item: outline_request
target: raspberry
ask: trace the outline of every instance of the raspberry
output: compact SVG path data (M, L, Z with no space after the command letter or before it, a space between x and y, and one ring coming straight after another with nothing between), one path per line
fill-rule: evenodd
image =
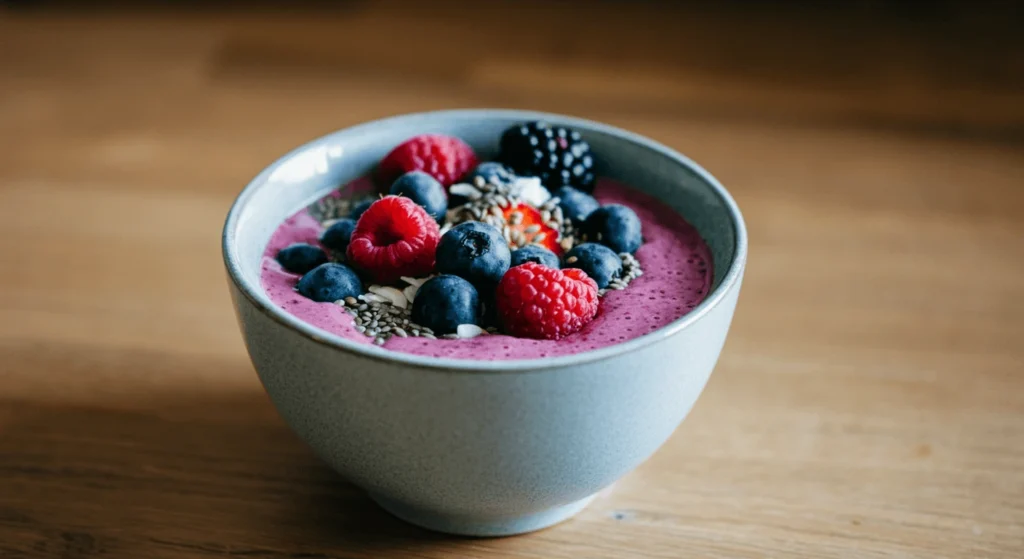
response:
M520 203L514 206L510 206L502 211L508 228L512 231L517 231L526 241L526 245L534 244L550 250L557 256L563 252L558 242L559 232L546 224L542 219L541 213L535 208L529 205ZM522 216L515 220L511 219L512 214L517 212ZM511 248L517 248L514 244Z
M457 137L427 134L413 137L400 144L384 157L378 165L377 178L379 184L389 186L400 176L411 171L423 171L431 175L446 187L456 182L477 165L478 160L471 147Z
M439 228L436 222L424 209L408 198L396 196L385 196L371 205L359 219L352 234L346 253L349 262L374 281L381 283L394 283L402 276L421 277L431 273L434 266L436 248L440 237Z
M497 291L497 308L505 333L513 336L543 339L557 339L578 331L591 321L597 314L599 302L596 283L580 269L555 270L532 262L528 262L507 271L499 284Z

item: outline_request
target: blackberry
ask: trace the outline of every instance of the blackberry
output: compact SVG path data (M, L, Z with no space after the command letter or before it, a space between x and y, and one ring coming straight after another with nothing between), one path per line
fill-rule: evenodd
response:
M543 185L552 190L565 186L570 186L590 194L594 187L595 177L593 169L593 159L589 146L582 138L579 132L565 127L551 125L540 120L511 127L503 132L500 142L500 161L511 167L518 175L539 177Z

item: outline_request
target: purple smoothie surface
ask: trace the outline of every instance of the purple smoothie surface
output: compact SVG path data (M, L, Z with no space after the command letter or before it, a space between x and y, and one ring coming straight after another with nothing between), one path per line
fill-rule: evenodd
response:
M603 204L618 203L631 207L641 220L645 242L635 254L644 273L621 291L609 291L601 300L598 316L582 330L559 340L532 340L497 334L457 340L390 337L382 347L404 353L443 358L487 360L531 359L569 355L614 345L652 332L685 315L708 295L712 276L710 251L698 232L677 213L650 196L608 179L599 179L593 195ZM302 242L319 246L318 237L325 228L304 208L286 220L276 230L264 252L261 271L261 282L272 302L306 323L352 341L370 345L373 340L355 330L352 316L335 303L318 303L302 297L294 289L300 276L285 271L275 259L277 252L290 244Z

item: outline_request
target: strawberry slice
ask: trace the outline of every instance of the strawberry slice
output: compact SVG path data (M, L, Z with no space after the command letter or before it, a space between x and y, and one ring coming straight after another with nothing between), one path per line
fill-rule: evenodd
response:
M558 256L561 256L562 250L558 242L559 232L544 222L540 211L529 205L521 203L503 210L504 217L511 234L512 241L509 246L513 249L530 244L535 244L543 247L551 251Z

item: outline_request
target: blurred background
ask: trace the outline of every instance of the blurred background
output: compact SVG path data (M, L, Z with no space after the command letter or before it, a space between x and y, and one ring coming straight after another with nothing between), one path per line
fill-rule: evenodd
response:
M263 396L234 325L219 253L220 227L233 197L261 168L300 143L354 123L398 113L457 107L508 107L560 112L603 121L652 137L692 157L723 181L738 200L751 231L750 262L736 320L719 366L696 410L664 451L567 527L493 545L551 558L567 541L617 549L625 521L651 541L684 541L707 556L753 556L789 541L816 558L838 553L823 534L841 534L882 555L932 548L932 557L982 544L995 557L1019 552L1024 461L1024 349L1024 1L582 1L90 2L0 1L0 515L0 552L104 549L116 555L173 557L235 549L386 550L415 541L426 558L433 546L378 514L324 468L286 431ZM660 502L655 487L669 487L688 498ZM354 506L310 503L316 493ZM90 522L90 502L109 512ZM887 532L906 520L917 532ZM929 494L912 488L923 480L937 489Z

